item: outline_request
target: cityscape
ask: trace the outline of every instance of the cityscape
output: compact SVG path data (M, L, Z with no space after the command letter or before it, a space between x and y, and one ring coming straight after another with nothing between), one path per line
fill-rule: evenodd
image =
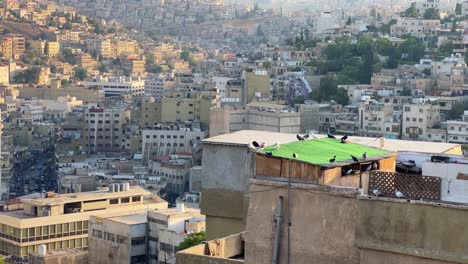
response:
M468 0L37 0L0 0L0 116L1 152L0 203L0 263L25 264L373 264L468 264L468 15Z

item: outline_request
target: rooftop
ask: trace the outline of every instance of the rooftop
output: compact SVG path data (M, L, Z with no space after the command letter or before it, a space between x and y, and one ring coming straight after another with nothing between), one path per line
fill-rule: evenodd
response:
M145 214L132 214L134 215L129 215L114 217L106 219L108 220L129 225L147 224L147 218Z
M103 190L88 192L78 193L60 194L56 194L52 197L48 198L22 199L23 203L31 204L39 206L52 205L57 205L61 204L77 202L93 200L99 199L103 199L116 198L125 196L142 195L149 194L149 192L142 188L137 186L131 186L128 191L110 192L107 190Z
M425 142L405 140L401 140L381 138L365 137L350 136L348 140L351 143L359 144L370 147L386 150L391 152L404 151L431 153L439 153L462 154L460 144L429 142ZM202 140L204 144L236 145L241 146L246 146L255 140L264 143L268 146L276 143L283 144L297 141L296 134L263 131L249 130L244 130L221 135ZM315 135L319 138L323 138L327 135Z
M292 159L294 153L298 155L297 160L313 164L330 164L329 160L336 155L336 162L352 161L351 155L361 159L363 154L366 153L368 158L390 154L388 151L348 142L344 144L336 139L322 138L313 140L299 141L281 145L277 150L275 147L270 146L263 149L262 153L271 152L274 157L278 157Z

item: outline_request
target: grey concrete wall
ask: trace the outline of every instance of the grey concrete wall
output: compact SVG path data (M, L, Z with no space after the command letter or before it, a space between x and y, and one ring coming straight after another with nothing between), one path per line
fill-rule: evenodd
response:
M468 207L442 204L431 204L415 201L409 203L404 200L384 199L372 200L361 197L358 201L358 220L356 234L356 244L359 248L398 253L412 258L412 256L456 263L468 263L468 228L466 228L468 216ZM417 262L402 262L393 263L419 263Z
M356 216L357 211L356 192L351 189L337 189L330 187L297 184L290 191L290 200L288 209L288 190L284 183L275 183L270 186L256 180L252 185L245 239L245 257L246 263L266 264L271 262L272 252L275 230L275 222L277 211L277 203L279 195L284 197L284 221L282 227L280 247L280 263L287 263L287 243L288 223L291 222L290 231L290 263L339 264L348 264L359 263L359 250L354 245Z
M88 254L85 250L85 252L75 253L77 252L70 252L70 254L50 255L46 255L45 257L41 256L37 255L39 254L30 255L29 263L32 264L86 264L90 263L88 259Z
M360 264L376 264L374 263L383 264L394 264L398 263L405 264L448 264L454 262L447 262L418 257L413 256L394 253L390 252L380 251L375 250L361 249L360 252Z
M202 192L200 205L201 213L207 215L207 239L214 239L230 235L238 232L243 231L243 225L247 211L249 200L249 179L253 176L255 163L254 155L248 151L246 146L204 144L203 149ZM226 227L228 223L234 223L236 228L231 229ZM225 225L221 221L224 217L227 221ZM209 223L217 223L214 225Z

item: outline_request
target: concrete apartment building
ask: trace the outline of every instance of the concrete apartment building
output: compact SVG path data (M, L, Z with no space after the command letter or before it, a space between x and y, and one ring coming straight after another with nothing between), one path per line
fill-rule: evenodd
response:
M270 98L270 77L267 72L268 71L262 70L250 70L245 73L244 79L245 77L245 97L244 102L247 104L251 102L257 97L264 98Z
M162 130L156 129L145 129L141 131L142 135L142 152L144 161L147 161L154 156L160 156L173 154L179 152L187 152L192 153L195 145L200 143L206 136L205 132L198 129L181 128L181 129Z
M401 120L401 111L395 111L395 107L400 108L394 104L388 103L383 103L375 101L365 101L360 103L359 109L360 127L360 135L362 136L379 137L384 136L388 138L399 138L400 134Z
M0 41L1 43L3 56L8 59L12 58L14 59L18 59L24 54L25 50L25 42L26 44L25 38L21 36L12 35L9 35L1 37Z
M446 132L447 136L447 142L454 143L464 144L468 144L468 111L465 111L463 117L464 118L460 121L451 120L451 121L444 122L444 124L447 128Z
M147 222L147 218L145 214L134 214L105 218L91 216L89 222L88 236L89 238L89 263L102 264L112 263L115 264L147 264Z
M9 85L10 81L10 69L9 65L0 65L0 84L3 85Z
M425 0L421 1L413 2L412 5L416 10L416 13L421 16L423 16L427 9L434 9L438 11L439 11L440 7L440 0Z
M441 24L440 25L440 20L429 20L409 18L398 18L397 23L391 26L390 31L390 37L400 37L405 35L409 35L413 36L417 38L422 38L431 37L435 36L440 28Z
M67 248L88 248L88 221L90 216L109 217L140 213L148 209L162 209L167 208L167 202L140 187L131 187L123 189L119 187L117 191L111 192L106 189L100 191L66 194L57 194L49 193L45 198L27 199L22 200L23 208L16 210L9 210L0 212L0 223L2 228L0 239L0 254L5 255L14 255L20 257L25 257L30 253L37 252L38 246L44 244L49 250Z
M189 178L190 170L192 166L192 153L176 153L172 155L166 155L154 157L148 162L148 166L151 174L164 179L166 183L165 188L168 191L175 194L181 195L189 189Z
M142 97L145 93L145 81L137 77L114 76L107 79L90 82L82 82L83 85L90 88L96 88L104 91L106 97L117 96L122 96L126 94L130 94L131 96L138 97Z
M185 208L184 204L178 204L177 208L173 208L164 210L156 210L148 211L148 226L149 230L148 239L148 245L149 249L148 256L149 258L147 263L152 264L158 264L163 263L172 264L176 263L175 255L178 250L179 244L186 238L188 234L201 232L205 230L205 217L201 214L199 209Z
M155 127L162 122L162 105L160 101L160 99L155 99L154 97L150 96L146 96L142 99L141 106L141 110L140 127L144 129L147 128L153 128Z
M427 140L427 130L434 127L435 125L440 123L440 106L435 104L428 103L408 104L403 105L403 111L402 118L403 122L402 131L402 135L403 139L420 140Z
M232 106L226 105L222 108L212 108L210 111L210 137L242 130L256 130L289 133L297 133L301 131L301 113L296 112L285 105L279 105L271 103L261 102L253 102L245 106Z
M166 123L170 123L199 120L202 128L207 128L209 124L210 109L219 105L220 101L218 90L213 89L211 90L195 90L191 91L179 90L166 91L161 101L162 114L162 118L161 122Z
M86 107L84 114L84 123L86 147L90 153L95 153L99 151L121 151L127 148L126 141L126 128L130 121L130 110L124 107L118 108L94 108Z

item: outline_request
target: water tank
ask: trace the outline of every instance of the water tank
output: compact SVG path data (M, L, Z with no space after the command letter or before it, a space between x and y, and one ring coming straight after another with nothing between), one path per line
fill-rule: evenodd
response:
M117 183L113 185L115 185L115 192L120 192L121 191L120 184Z
M124 191L129 191L130 187L130 183L129 182L125 182L124 185Z
M120 191L125 191L125 188L124 183L119 183L120 187Z
M115 188L114 184L109 184L109 192L115 192Z
M177 203L176 207L178 212L185 212L185 207L184 203Z
M38 246L38 253L40 256L44 256L46 255L47 247L46 245L42 244Z

